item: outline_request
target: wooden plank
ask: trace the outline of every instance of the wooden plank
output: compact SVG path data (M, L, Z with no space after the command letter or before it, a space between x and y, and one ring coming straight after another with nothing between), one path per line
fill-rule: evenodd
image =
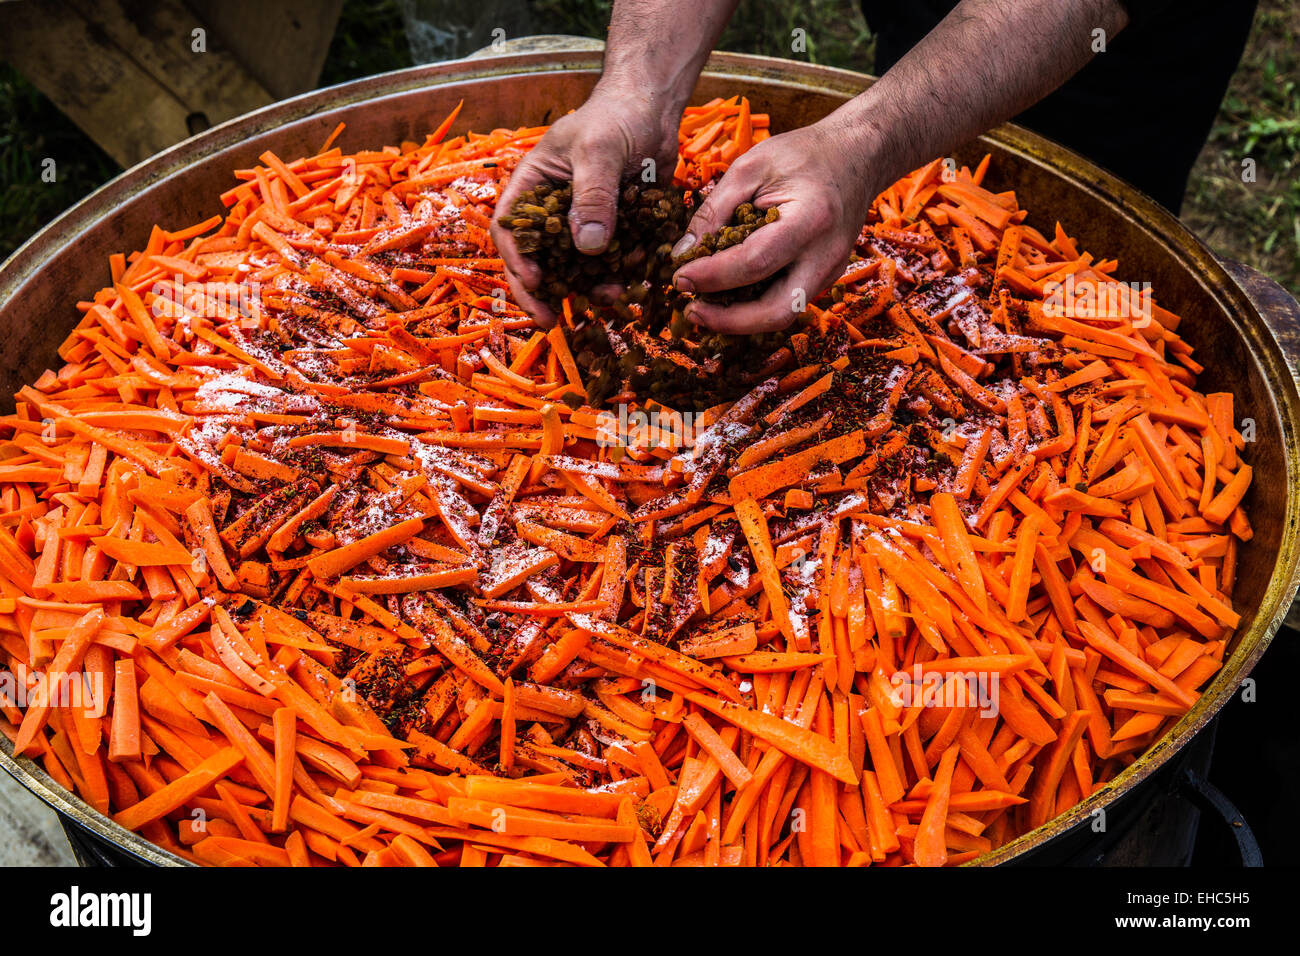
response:
M123 0L28 0L0 4L0 53L118 162L128 167L205 128L315 86L342 6L342 0L288 0L270 5L263 0L152 0L146 3ZM194 50L194 30L203 29L202 51Z
M30 0L26 2L0 4L0 54L20 71L114 159L127 167L188 136L187 118L191 111L173 93L99 34L94 34L88 23L74 11Z
M101 31L117 48L175 96L192 113L202 114L207 126L214 125L272 102L274 97L256 81L208 25L177 0L152 0L148 3L124 5L120 0L68 0L67 5L75 9L93 30ZM194 30L203 30L202 52L195 52Z
M315 88L343 5L343 0L277 0L273 4L262 0L191 0L189 5L199 18L246 67L249 73L278 100Z

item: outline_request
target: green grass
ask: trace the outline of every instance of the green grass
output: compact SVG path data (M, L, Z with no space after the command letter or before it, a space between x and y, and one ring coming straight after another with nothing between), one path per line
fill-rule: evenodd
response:
M42 226L116 174L120 168L10 65L0 62L0 260L6 257ZM54 182L46 182L41 178L47 158L54 160Z
M1287 0L1262 0L1248 47L1223 103L1212 134L1194 169L1184 206L1184 220L1217 252L1262 270L1300 297L1300 48L1300 9ZM1245 159L1254 159L1256 180L1252 184L1241 180Z
M328 86L413 65L411 50L404 31L400 8L394 0L346 0L323 67L319 85Z
M1252 37L1209 140L1193 172L1184 209L1184 220L1217 251L1267 272L1300 296L1300 72L1300 8L1285 0L1262 0ZM0 64L0 258L8 254L45 223L118 172L118 167L12 68ZM855 0L744 0L718 45L721 49L803 59L815 63L870 72L874 61L874 44ZM328 85L413 64L399 0L347 0L319 82ZM611 0L530 0L503 23L510 36L531 32L604 36ZM478 41L470 29L487 15L487 0L471 6L444 0L406 0L427 9L450 8L465 19L462 33L471 47ZM48 157L56 160L57 182L41 182L41 161ZM790 50L793 30L806 31L807 51L798 55ZM1255 159L1257 182L1241 182L1241 161ZM512 4L495 0L494 11Z

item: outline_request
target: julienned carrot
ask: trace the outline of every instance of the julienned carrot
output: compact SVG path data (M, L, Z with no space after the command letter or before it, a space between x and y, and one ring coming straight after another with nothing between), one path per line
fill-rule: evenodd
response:
M425 527L421 518L412 518L397 523L351 543L334 549L309 559L307 566L315 576L322 579L333 578L378 554L415 536Z
M752 774L736 755L723 741L708 723L700 715L692 713L683 718L683 725L692 738L718 763L721 770L739 790L752 781Z
M667 422L696 411L693 445L605 447L599 408L587 407L573 303L546 333L501 295L504 265L485 232L501 185L544 128L451 136L456 110L423 143L346 155L336 148L291 161L267 152L222 198L229 214L180 230L155 229L141 253L110 258L111 284L91 299L53 369L20 391L0 442L0 660L32 690L24 707L0 707L0 728L58 781L183 858L226 865L720 865L957 863L1018 836L1114 778L1192 704L1221 664L1238 615L1230 604L1252 476L1229 394L1202 395L1175 315L1114 281L1116 265L1081 252L1059 226L1050 238L1031 228L1013 193L984 190L984 173L930 163L880 194L835 301L820 298L772 356L755 358L751 391L714 409L672 409L627 392L616 399ZM769 119L736 96L685 111L676 182L697 189L769 132ZM61 675L95 691L85 712L35 686ZM206 837L188 826L198 808L208 816Z
M915 840L914 854L917 864L925 866L943 866L947 861L947 840L945 830L947 823L953 773L961 751L960 745L954 744L944 751L920 823Z
M130 829L137 829L184 805L188 801L202 793L241 763L244 758L235 747L225 747L209 757L183 775L161 787L143 799L118 812L114 818L119 824Z
M465 783L465 793L470 797L511 806L594 817L614 817L624 797L615 792L601 793L561 785L540 783L530 785L526 779L517 781L484 776L468 778Z
M185 514L194 533L198 537L202 552L222 586L232 590L238 588L238 580L234 574L216 531L209 502L199 498L186 509Z
M38 689L23 715L21 724L11 736L15 755L24 754L32 747L44 727L56 702L53 698L61 689L58 683L76 675L93 639L106 621L102 608L96 607L86 611L66 633L57 653L44 671L48 680L43 690Z
M767 522L759 505L751 499L747 498L735 503L735 511L749 544L749 550L757 566L758 573L774 619L787 641L797 646L802 643L795 633L788 604L774 556Z
M278 833L287 829L289 818L289 804L292 793L296 754L295 748L297 715L291 707L280 707L273 714L275 784L272 796L273 805L270 830Z
M705 698L699 695L689 695L694 703L760 738L788 755L825 771L848 785L857 785L857 774L844 753L837 750L833 742L821 735L760 711L750 709L733 703Z
M988 593L979 564L970 541L965 519L961 513L955 497L950 493L935 493L931 498L932 519L943 539L943 543L954 563L958 580L965 592L983 611L987 611Z
M564 816L538 811L525 810L462 797L451 797L446 804L454 819L462 823L495 829L507 835L546 837L574 842L630 842L633 834L630 825L575 815Z
M137 760L141 755L140 733L135 665L129 658L121 658L114 663L114 681L112 698L114 702L108 759L114 761Z

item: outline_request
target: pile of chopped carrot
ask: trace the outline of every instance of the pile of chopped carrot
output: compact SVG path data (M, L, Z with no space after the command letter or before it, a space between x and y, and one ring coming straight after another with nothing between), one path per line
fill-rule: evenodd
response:
M768 114L752 114L748 98L735 96L726 100L716 99L702 106L686 108L679 130L679 157L674 176L675 181L681 186L697 189L709 183L728 168L742 153L771 136Z
M1118 264L1081 253L1058 225L1051 239L1028 225L1014 194L983 188L987 163L952 173L935 161L879 196L846 274L759 372L748 395L695 416L688 442L608 447L568 343L578 316L544 332L511 303L487 230L501 186L543 128L448 136L455 113L422 143L347 154L331 147L288 163L268 151L222 198L229 212L177 232L155 227L143 252L111 257L112 284L95 295L59 352L64 363L18 393L0 424L0 657L25 699L0 700L0 726L15 749L97 810L187 860L232 865L937 865L967 862L1067 810L1115 777L1198 700L1239 620L1228 597L1249 523L1240 503L1251 481L1229 394L1202 394L1175 316L1113 279ZM700 186L767 132L742 98L686 111L678 179ZM1051 292L1068 277L1127 306L1117 314L1052 306ZM671 419L677 411L626 394L616 399ZM70 674L88 698L51 693Z

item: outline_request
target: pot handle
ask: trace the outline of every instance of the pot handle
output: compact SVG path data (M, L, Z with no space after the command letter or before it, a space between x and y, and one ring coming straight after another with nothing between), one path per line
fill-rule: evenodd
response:
M1184 772L1180 788L1184 796L1205 814L1222 821L1227 825L1238 849L1242 867L1263 867L1262 853L1254 834L1238 809L1221 791L1195 770L1189 769Z
M1220 262L1263 317L1277 339L1294 373L1300 360L1300 303L1284 288L1275 281L1252 267L1231 259L1220 258Z

